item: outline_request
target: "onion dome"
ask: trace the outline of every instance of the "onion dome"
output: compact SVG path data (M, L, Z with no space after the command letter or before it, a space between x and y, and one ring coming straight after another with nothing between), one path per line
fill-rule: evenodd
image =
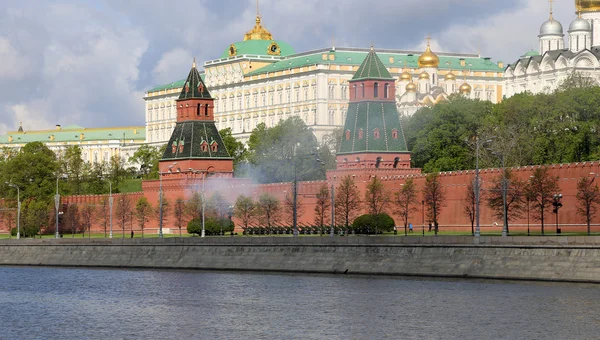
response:
M428 45L426 50L418 59L418 64L420 68L438 68L439 64L439 57L431 51L430 46L428 41Z
M454 80L452 81L456 80L456 76L451 72L453 71L451 71L445 75L445 80Z
M589 12L600 11L600 1L598 0L575 0L576 8L578 12Z
M411 81L412 79L412 75L406 71L404 71L400 76L400 81Z
M421 80L426 80L430 79L430 77L428 73L424 71L420 73L418 78Z
M409 92L416 92L417 90L417 85L412 82L410 82L410 83L406 85L406 91Z
M246 33L244 37L244 41L251 40L273 40L273 38L270 32L261 25L261 19L259 15L257 14L255 22L255 27Z
M539 36L554 35L558 35L563 36L563 28L562 24L558 21L553 19L552 12L551 12L549 20L543 23L540 29L540 33Z
M463 94L470 94L472 88L469 84L465 82L460 86L459 91Z
M590 32L592 29L590 23L586 20L580 17L578 17L570 24L569 28L569 32L581 31Z

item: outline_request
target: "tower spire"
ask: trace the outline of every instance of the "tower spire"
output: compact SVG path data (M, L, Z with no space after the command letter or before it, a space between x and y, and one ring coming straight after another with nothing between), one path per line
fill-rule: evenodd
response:
M548 1L550 5L550 18L552 21L553 17L553 2L556 0L548 0Z
M192 67L195 68L196 68L196 59L194 56L193 61Z

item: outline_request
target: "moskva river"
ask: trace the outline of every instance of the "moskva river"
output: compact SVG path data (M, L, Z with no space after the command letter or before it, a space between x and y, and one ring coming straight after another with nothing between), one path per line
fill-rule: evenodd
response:
M0 339L600 339L600 286L590 285L420 279L388 277L302 275L185 271L82 269L20 267L0 267Z

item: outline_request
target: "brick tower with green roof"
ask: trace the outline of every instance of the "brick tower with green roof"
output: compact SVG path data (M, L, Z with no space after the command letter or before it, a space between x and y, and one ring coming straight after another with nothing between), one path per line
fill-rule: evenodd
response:
M214 100L211 96L198 71L194 60L192 67L182 89L180 96L176 101L177 109L177 122L160 162L160 172L185 174L190 173L211 174L211 176L226 178L233 177L233 160L227 150L214 122Z
M340 146L337 155L337 170L380 169L410 169L410 157L396 105L395 96L395 81L371 46L371 50L349 83L350 99Z

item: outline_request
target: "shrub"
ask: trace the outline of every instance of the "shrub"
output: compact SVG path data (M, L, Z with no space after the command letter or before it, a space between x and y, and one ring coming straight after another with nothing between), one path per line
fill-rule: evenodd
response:
M234 231L234 223L227 218L221 218L223 219L215 218L206 218L204 226L206 236L207 235L219 235L222 229L223 233L230 232ZM195 218L190 221L187 226L187 233L192 234L201 235L202 227L202 223L201 219Z
M394 219L387 214L384 213L376 215L368 214L362 215L356 218L352 224L352 228L355 233L369 234L373 234L377 231L378 233L387 232L391 232L395 224Z

